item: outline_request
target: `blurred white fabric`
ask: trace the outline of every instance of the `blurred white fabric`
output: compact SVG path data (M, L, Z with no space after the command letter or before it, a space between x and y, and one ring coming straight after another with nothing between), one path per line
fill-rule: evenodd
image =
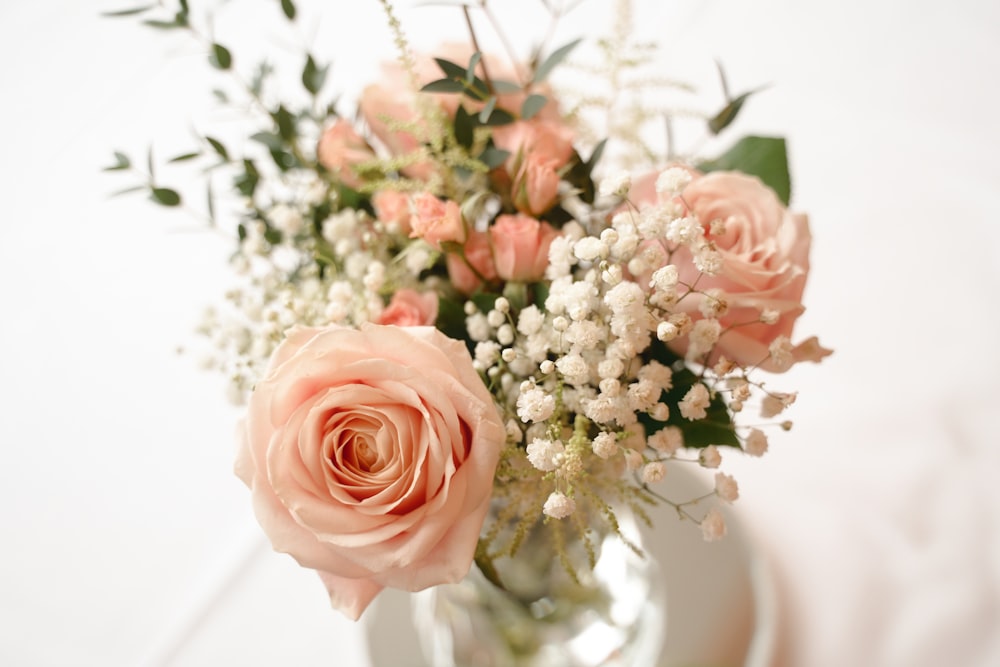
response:
M792 432L775 440L765 459L732 461L743 495L736 508L779 582L777 666L986 667L1000 662L1000 450L994 428L1000 262L1000 123L1000 5L992 1L858 0L818 4L788 0L637 0L637 31L662 45L665 73L715 91L714 58L724 63L734 89L774 84L749 102L733 133L781 133L789 138L796 208L810 212L816 245L801 335L816 333L837 353L819 366L799 367L775 382L801 390ZM0 471L0 664L26 667L68 665L369 665L362 630L330 610L321 585L287 557L270 553L254 522L244 487L231 475L232 427L239 413L224 400L224 381L173 350L189 344L199 313L226 285L228 242L135 196L111 200L107 194L128 183L100 172L116 147L141 156L150 141L161 157L191 146L190 128L225 123L211 103L212 78L200 46L97 15L132 3L53 0L0 6L0 125L4 133L0 186L7 204L0 247L0 284L4 313L0 336L0 437L5 455ZM301 43L334 60L333 84L355 92L393 50L376 1L299 2L304 21L299 43L279 35L276 1L230 0L219 9L219 38L281 58L297 55ZM414 8L400 0L400 15L416 46L433 46L441 20L458 29L454 8ZM605 26L610 2L587 0L560 31L567 39ZM530 1L498 3L511 12Z

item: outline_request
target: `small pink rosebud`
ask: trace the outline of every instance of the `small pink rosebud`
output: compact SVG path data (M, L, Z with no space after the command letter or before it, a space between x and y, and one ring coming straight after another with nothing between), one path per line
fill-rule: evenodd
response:
M409 195L403 192L392 190L380 190L373 195L372 202L378 220L389 226L394 226L393 231L407 235L411 232L410 221L412 214Z
M439 304L437 294L433 292L419 293L410 289L402 289L393 294L389 304L381 313L378 323L384 325L409 326L426 326L433 325L437 318Z
M471 294L482 285L483 279L490 281L497 279L497 271L490 246L489 236L486 232L472 231L463 247L464 259L457 253L449 253L446 258L446 264L450 280L454 287L463 294Z
M414 211L410 221L411 231L410 238L420 238L436 248L440 249L441 242L464 242L466 238L466 230L458 204L452 200L442 200L432 194L424 192L413 197Z
M497 276L504 280L523 282L533 282L539 280L544 276L548 263L549 246L560 233L548 224L524 215L500 215L489 230Z

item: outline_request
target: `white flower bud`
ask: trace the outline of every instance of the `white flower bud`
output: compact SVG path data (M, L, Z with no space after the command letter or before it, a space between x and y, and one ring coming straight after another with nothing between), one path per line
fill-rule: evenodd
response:
M726 534L726 526L724 518L717 509L713 508L708 511L700 523L703 537L707 541L715 541L723 538Z
M565 518L573 514L576 508L575 501L561 492L556 491L550 494L543 507L543 513L548 516L557 519Z

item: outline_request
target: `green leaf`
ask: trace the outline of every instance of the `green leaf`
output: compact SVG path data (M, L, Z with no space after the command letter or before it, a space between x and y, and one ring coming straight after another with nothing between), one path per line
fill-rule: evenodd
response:
M189 7L188 0L179 0L180 9L180 13L185 15L185 16L189 14Z
M537 94L530 94L523 102L521 110L521 116L522 120L529 120L542 110L548 100L545 96Z
M327 66L319 67L311 54L307 56L305 65L303 69L301 78L303 85L310 94L316 95L324 85L326 79L328 68Z
M451 61L440 58L433 58L447 78L462 81L468 80L466 68Z
M710 401L703 419L691 421L683 417L678 410L672 409L666 424L652 420L653 429L669 425L680 427L684 434L684 447L703 448L711 445L741 447L730 414L721 394L716 394ZM696 375L686 368L679 371L675 371L673 377L674 384L663 400L667 405L676 406L683 398L697 380Z
M149 5L139 6L127 9L105 12L101 13L101 16L110 18L132 16L144 13L156 7L154 3L153 5Z
M121 196L126 194L130 194L135 192L147 190L149 186L145 184L138 185L129 187L113 192L110 196Z
M466 148L471 148L474 138L474 133L475 121L462 105L459 105L456 110L454 125L455 138L458 144Z
M487 119L483 124L492 127L505 125L513 123L516 119L508 112L499 108L494 108Z
M292 0L281 0L281 7L283 12L287 19L294 20L296 13L296 8Z
M211 180L206 180L206 196L208 220L210 226L216 226L216 220L214 196Z
M181 154L174 157L167 161L170 163L176 163L188 161L197 158L201 156L201 152L188 152L190 153Z
M118 171L130 169L132 165L129 157L125 154L119 151L115 151L113 155L115 163L103 169L103 171Z
M278 128L278 134L287 141L292 141L296 135L296 125L294 116L282 105L279 105L278 109L271 114Z
M259 97L262 92L264 83L268 76L273 72L273 68L268 62L264 61L259 64L251 81L250 88L253 95Z
M746 100L752 95L764 89L762 87L754 90L744 93L732 100L721 110L714 116L708 120L708 127L713 134L718 134L732 123L742 108Z
M181 28L185 28L189 25L186 11L181 11L176 13L172 21L154 20L156 19L147 20L143 21L143 25L157 29L166 30Z
M718 171L737 171L757 177L773 190L787 207L791 198L791 181L788 167L786 142L784 138L776 137L746 136L740 140L722 155L717 158L697 165L698 169L705 172Z
M496 108L497 100L497 96L490 96L483 108L478 115L478 121L485 125Z
M498 94L515 94L521 92L522 87L515 83L507 80L500 80L494 79L492 82L494 91Z
M212 93L219 102L223 104L229 104L229 98L225 91L218 89L213 89Z
M169 188L157 187L153 187L150 192L151 198L157 203L164 206L171 207L178 206L181 202L181 196L177 191Z
M451 79L439 79L424 85L419 92L436 93L460 93L464 92L466 87L464 83Z
M586 163L588 169L592 172L597 163L600 159L607 144L607 139L602 139L595 147Z
M489 95L489 89L485 82L479 77L470 75L467 68L445 59L435 58L435 61L445 74L446 78L461 83L462 87L460 91L477 100L484 101ZM451 91L438 91L441 92L453 92Z
M205 139L222 160L228 162L230 159L228 152L224 145L219 141L206 135Z
M474 80L476 76L475 70L481 59L481 53L477 51L473 53L471 57L465 73L465 78L468 82Z
M261 131L250 136L250 139L262 144L272 150L277 150L282 148L285 142L279 135L273 132Z
M700 381L697 375L684 365L676 355L660 341L655 341L644 354L644 358L652 358L673 369L671 388L661 394L661 401L670 406L671 410L668 420L664 422L656 420L644 413L638 414L640 420L649 435L666 426L677 426L684 432L685 447L700 448L715 445L740 447L740 443L730 414L721 394L716 394L711 400L704 419L691 421L683 417L675 407L684 397L693 385Z
M292 168L297 164L297 160L293 154L283 149L271 149L269 152L275 164L282 172L287 171Z
M537 83L545 80L552 70L569 55L571 51L579 45L582 39L577 39L557 49L553 52L536 68L533 78L533 82Z
M213 43L211 47L211 52L209 60L213 67L222 70L227 70L231 68L232 64L232 57L230 51L225 47L217 43Z
M276 245L281 243L283 236L280 230L274 228L269 225L265 227L263 238L269 243L273 245Z
M511 154L510 151L503 150L493 147L489 147L482 152L477 158L490 169L494 169L504 164Z
M243 164L244 171L235 178L234 185L241 194L246 197L252 197L258 184L260 176L252 160L244 159Z

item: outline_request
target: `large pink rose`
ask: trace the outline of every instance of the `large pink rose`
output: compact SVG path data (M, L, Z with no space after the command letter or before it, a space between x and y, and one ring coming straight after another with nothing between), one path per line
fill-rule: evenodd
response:
M548 265L548 255L550 243L560 234L552 226L525 215L500 215L489 229L493 250L493 256L497 276L504 280L523 282L535 282L542 278Z
M802 298L808 274L811 236L806 215L788 211L772 190L755 177L736 172L715 172L704 175L695 172L693 180L682 192L681 201L703 226L706 238L722 256L722 269L718 275L699 275L687 247L681 246L672 257L682 283L696 284L699 291L721 289L728 304L728 312L718 318L724 331L713 352L712 362L721 355L744 365L758 364L767 371L785 371L791 364L776 362L768 356L770 344L781 335L791 339L795 322L804 310ZM812 337L792 348L791 361L818 361L830 353ZM680 301L678 308L687 312L695 319L700 318L701 295L693 294ZM634 197L652 196L650 182L644 182L632 191ZM761 322L761 312L767 310L777 315L772 323ZM676 340L676 350L686 352L686 336ZM722 228L713 228L712 222L722 222Z
M493 476L506 433L492 397L474 369L465 345L430 327L406 328L368 324L358 329L339 327L294 329L274 353L268 373L251 395L236 466L237 475L250 487L255 513L276 551L290 553L301 565L317 570L329 591L332 604L356 620L383 586L413 591L463 578L468 572L491 496Z

